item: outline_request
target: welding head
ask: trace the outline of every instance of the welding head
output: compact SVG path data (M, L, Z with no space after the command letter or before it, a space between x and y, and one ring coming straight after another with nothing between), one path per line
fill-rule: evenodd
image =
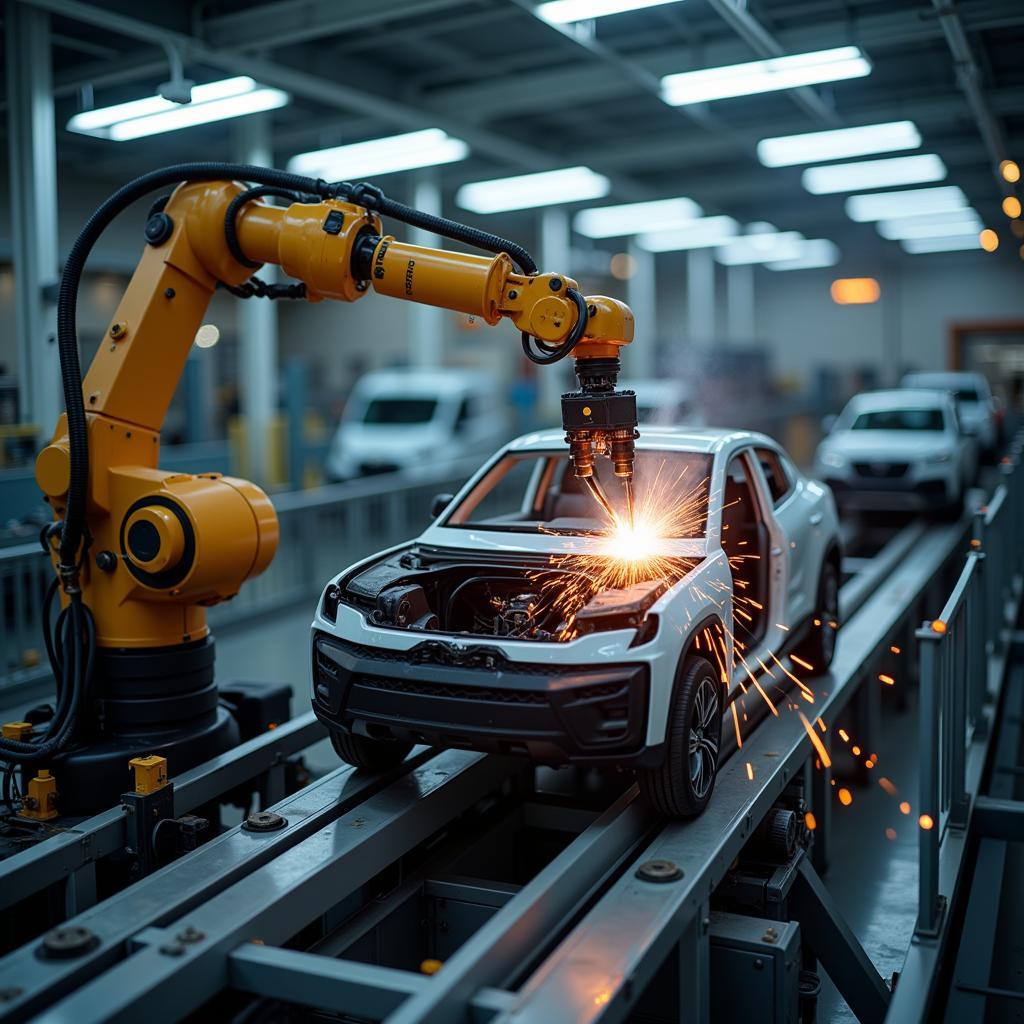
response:
M611 458L615 475L627 481L632 480L635 445L635 440L638 436L635 392L616 390L620 364L618 358L576 358L575 369L581 390L561 396L562 420L576 477L586 478L593 475L595 457L605 455Z

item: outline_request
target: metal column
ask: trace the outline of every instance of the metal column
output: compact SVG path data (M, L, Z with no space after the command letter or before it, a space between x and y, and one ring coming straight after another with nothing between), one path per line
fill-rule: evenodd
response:
M13 1L4 6L8 103L8 147L11 188L12 235L16 307L15 323L18 340L18 372L21 421L37 424L42 434L48 436L63 406L56 334L56 289L59 265L57 219L56 149L52 87L49 14Z
M628 253L631 259L632 275L627 282L627 301L635 316L635 342L625 350L623 357L625 375L631 378L650 378L655 376L657 367L656 346L658 337L657 322L656 262L655 254L640 247L634 239L630 239Z
M727 328L726 333L730 341L748 344L755 338L754 305L755 296L754 281L754 265L733 265L726 269L726 306Z
M444 324L445 310L417 303L412 303L409 309L411 318L409 340L410 347L409 361L412 366L428 369L440 368L444 361ZM441 192L436 168L416 172L412 205L419 210L437 216L441 215ZM412 231L412 241L417 245L436 248L444 244L440 236L417 228Z
M238 367L240 390L240 409L245 422L246 452L245 474L258 483L268 483L268 446L269 432L277 403L278 359L278 316L276 302L255 298L237 303L239 328ZM272 166L273 159L269 133L269 121L267 115L255 115L239 119L236 128L236 154L239 162L262 166ZM272 283L276 279L277 267L267 264L259 272L262 279Z
M690 250L687 254L687 315L688 339L690 343L706 343L714 340L715 330L715 268L712 250L705 248Z
M547 208L541 213L540 226L540 268L542 272L570 273L571 239L568 215L563 208ZM538 387L538 404L537 415L541 426L553 426L560 423L560 396L573 387L570 372L572 361L571 357L554 365L537 367Z

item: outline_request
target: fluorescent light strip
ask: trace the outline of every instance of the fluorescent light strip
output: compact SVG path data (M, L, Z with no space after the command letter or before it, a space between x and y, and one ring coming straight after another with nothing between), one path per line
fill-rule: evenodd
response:
M755 94L865 76L871 73L871 64L858 47L848 46L833 49L780 57L734 65L668 75L661 79L661 92L663 100L670 105L680 106L745 95Z
M936 154L924 154L911 156L810 167L803 172L801 180L805 189L812 194L828 194L943 180L947 173L945 165Z
M913 121L898 121L888 123L763 139L757 146L757 158L766 167L780 167L819 162L900 150L915 149L921 145L921 137Z
M128 102L82 112L73 116L67 123L68 130L86 134L95 134L101 137L110 137L105 133L99 131L120 122L178 109L182 105L158 96L151 96ZM256 82L249 76L238 76L196 86L192 90L191 106L252 92L257 88Z
M459 161L469 155L469 148L466 143L434 128L299 154L289 160L287 167L290 172L337 181L398 172Z
M177 106L172 110L115 124L109 128L109 137L115 141L129 141L138 138L283 107L290 101L289 94L277 89L261 88L244 94L210 102Z
M702 215L702 208L690 198L679 198L586 209L576 214L572 225L576 232L590 238L606 238L637 234L647 231L670 230L685 226Z
M611 187L608 179L583 165L563 169L465 184L456 192L456 205L479 214L485 214L597 199L607 195Z
M678 2L678 0L550 0L539 5L533 10L537 17L551 24L559 25L608 16Z
M639 236L638 243L641 248L653 252L664 252L681 251L698 248L719 246L739 233L739 224L733 218L726 216L715 216L698 219L683 227L673 230L644 233Z
M797 259L802 253L802 244L806 241L799 232L774 232L742 235L716 250L715 257L718 262L726 266L755 264Z
M775 271L789 271L829 267L835 265L841 256L837 247L830 240L822 239L804 240L800 247L800 254L793 258L769 262L765 264L768 269Z
M978 232L970 234L956 235L941 238L919 239L910 239L901 241L901 247L909 254L920 254L966 250L978 250L982 248Z
M881 236L889 240L904 240L947 237L962 234L977 234L983 227L979 215L971 207L948 213L889 219L877 222L876 229Z
M845 202L846 215L856 222L864 222L930 213L944 213L962 209L968 206L967 197L959 186L940 186L932 188L916 189L851 196Z

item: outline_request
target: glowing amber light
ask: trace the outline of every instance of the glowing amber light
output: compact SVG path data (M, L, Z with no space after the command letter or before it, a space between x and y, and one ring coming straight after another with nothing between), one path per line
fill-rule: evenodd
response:
M878 678L883 684L891 686L894 685L895 679L888 675L884 674L880 674Z
M809 811L805 815L805 825L809 831L814 831L817 825L815 815Z
M979 235L979 241L983 249L987 252L994 252L998 247L999 243L999 239L997 234L994 230L986 228L981 231Z
M887 777L879 777L879 784L887 794L894 797L898 791L895 786Z
M610 271L612 276L619 280L628 280L634 276L636 269L636 261L633 256L627 253L620 252L612 256L610 262Z
M834 280L831 286L831 295L836 304L870 304L878 301L880 294L880 287L878 281L873 278L850 278Z
M931 816L927 814L922 814L919 818L919 825L924 830L929 830L933 828L934 822Z
M890 827L885 829L885 834L888 840L895 840L897 836L896 830Z
M1002 202L1002 209L1005 215L1011 218L1016 218L1020 216L1022 211L1022 205L1019 199L1015 196L1006 196Z
M910 813L911 807L908 801L904 801L899 804L899 809L902 814L907 815Z
M942 620L937 619L932 621L930 629L937 634L945 634L947 631L947 624Z
M847 788L843 787L838 790L838 796L839 800L844 806L848 806L852 803L853 799L852 795Z
M1000 173L1006 182L1015 183L1021 179L1021 173L1019 165L1014 161L1008 159L1002 161L999 166Z

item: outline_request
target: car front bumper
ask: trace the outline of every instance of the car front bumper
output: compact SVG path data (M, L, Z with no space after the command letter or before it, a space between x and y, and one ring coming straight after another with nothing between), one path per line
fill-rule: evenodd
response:
M538 763L557 764L574 763L655 766L662 756L661 746L646 747L649 680L646 664L615 664L607 667L543 665L507 661L497 650L490 655L487 648L463 648L471 652L469 660L443 643L425 645L426 656L363 647L326 634L313 635L313 711L326 726L380 739L397 739L436 746L527 756Z

